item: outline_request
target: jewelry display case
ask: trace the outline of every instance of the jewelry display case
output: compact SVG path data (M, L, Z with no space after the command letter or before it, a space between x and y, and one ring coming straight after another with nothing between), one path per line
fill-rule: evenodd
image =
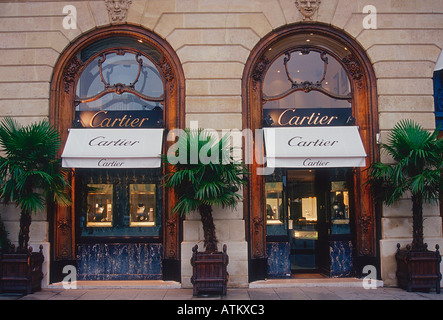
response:
M87 220L86 227L112 227L113 221L113 184L87 184Z
M155 184L129 184L130 200L130 227L140 227L155 226Z

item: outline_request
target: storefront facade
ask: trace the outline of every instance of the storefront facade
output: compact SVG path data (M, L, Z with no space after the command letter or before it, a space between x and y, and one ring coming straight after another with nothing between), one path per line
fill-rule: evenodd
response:
M177 275L179 271L178 256L178 218L167 215L174 203L174 195L161 187L164 173L159 155L165 152L168 145L163 136L169 129L182 127L183 115L179 115L182 102L183 72L173 51L162 39L142 29L129 26L119 26L100 29L79 38L60 58L55 69L51 100L51 117L66 141L62 154L63 166L73 169L71 178L73 204L70 208L54 207L53 233L54 266L62 270L65 265L73 264L77 266L78 280L136 280L163 279L164 275Z
M441 1L362 1L340 0L306 1L235 1L183 0L67 1L2 1L0 8L2 55L0 79L0 116L13 116L26 124L45 117L61 131L64 147L60 152L66 167L73 168L71 176L73 205L69 207L52 207L34 217L31 227L31 244L45 244L45 284L61 281L65 275L63 268L68 265L76 266L78 280L175 280L185 287L191 286L191 248L203 239L198 213L182 218L171 213L175 200L174 192L162 186L163 167L159 157L175 142L167 136L171 131L196 125L217 131L242 132L241 153L251 173L243 190L243 200L235 210L214 209L217 236L228 247L230 287L244 287L253 281L271 278L292 278L301 273L335 277L361 276L363 267L374 266L378 277L387 285L396 285L394 253L398 242L405 246L410 241L412 221L408 198L391 208L376 204L365 183L367 176L366 168L375 161L391 161L379 152L379 144L398 120L408 118L417 120L427 129L435 128L433 72L443 46L441 35L443 8ZM425 239L431 248L437 243L443 245L441 216L437 205L425 208ZM18 219L12 206L8 206L1 215L13 242L16 238Z
M251 237L251 260L266 276L287 277L299 272L325 273L329 276L342 276L353 273L363 265L376 263L376 227L374 202L363 182L367 180L364 168L376 161L375 142L373 138L378 131L376 94L374 73L363 51L352 39L328 26L304 25L278 29L259 44L254 51L249 83L245 80L243 88L248 88L244 112L245 123L255 130L264 126L266 166L275 168L274 172L256 175L258 168L252 165L251 172L254 185L249 188L249 210L255 214L250 215ZM337 197L341 197L340 205L345 207L334 214Z

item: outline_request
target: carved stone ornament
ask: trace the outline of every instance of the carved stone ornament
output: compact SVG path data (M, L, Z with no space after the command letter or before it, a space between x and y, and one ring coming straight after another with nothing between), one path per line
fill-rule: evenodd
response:
M297 8L304 17L303 20L312 20L312 17L319 7L320 6L321 0L295 0L295 4Z
M126 22L127 16L127 12L132 1L130 0L105 0L106 6L108 10L110 21L112 23L122 23Z

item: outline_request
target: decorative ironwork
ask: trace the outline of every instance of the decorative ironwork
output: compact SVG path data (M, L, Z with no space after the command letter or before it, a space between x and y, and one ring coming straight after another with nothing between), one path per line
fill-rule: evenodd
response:
M291 84L291 88L280 94L273 96L267 96L263 93L263 101L273 101L282 99L291 94L297 91L302 91L306 93L313 91L318 91L332 98L339 100L351 100L352 96L351 93L346 95L342 95L336 94L327 90L323 86L323 82L326 76L328 64L327 52L315 48L303 47L291 50L285 53L284 61L284 65L286 73L288 80ZM291 78L288 68L288 63L291 59L291 55L295 52L300 52L300 54L305 55L309 54L312 50L320 53L320 58L323 62L324 65L322 77L321 79L315 82L310 81L306 81L298 82Z
M130 93L146 101L157 102L163 103L164 99L163 93L160 97L153 97L145 95L135 89L135 85L138 81L143 67L143 60L141 57L141 53L136 52L132 52L132 50L117 48L119 49L113 49L103 53L99 55L98 64L100 77L101 81L104 85L104 90L93 96L81 99L78 96L75 100L75 105L82 103L86 103L95 101L106 95L110 93L115 93L121 95L124 93ZM118 83L110 85L104 78L102 68L103 63L106 61L106 56L110 54L114 53L120 56L124 56L128 52L135 54L135 59L139 66L137 75L135 77L134 81L129 84Z

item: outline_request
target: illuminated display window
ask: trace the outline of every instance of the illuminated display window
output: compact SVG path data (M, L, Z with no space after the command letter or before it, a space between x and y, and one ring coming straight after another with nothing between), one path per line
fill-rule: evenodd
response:
M282 200L283 184L280 182L267 182L265 186L266 186L266 210L267 224L283 224L283 213Z
M134 169L126 170L104 169L76 169L77 208L77 217L79 241L94 241L98 238L104 239L109 238L115 239L120 238L126 241L132 237L146 238L150 241L157 241L161 235L162 231L163 191L159 184L160 178L160 170Z
M143 226L155 226L155 184L130 184L129 188L130 194L130 227Z
M107 184L88 184L87 187L88 191L87 200L87 220L86 227L112 227L113 219L113 185Z

